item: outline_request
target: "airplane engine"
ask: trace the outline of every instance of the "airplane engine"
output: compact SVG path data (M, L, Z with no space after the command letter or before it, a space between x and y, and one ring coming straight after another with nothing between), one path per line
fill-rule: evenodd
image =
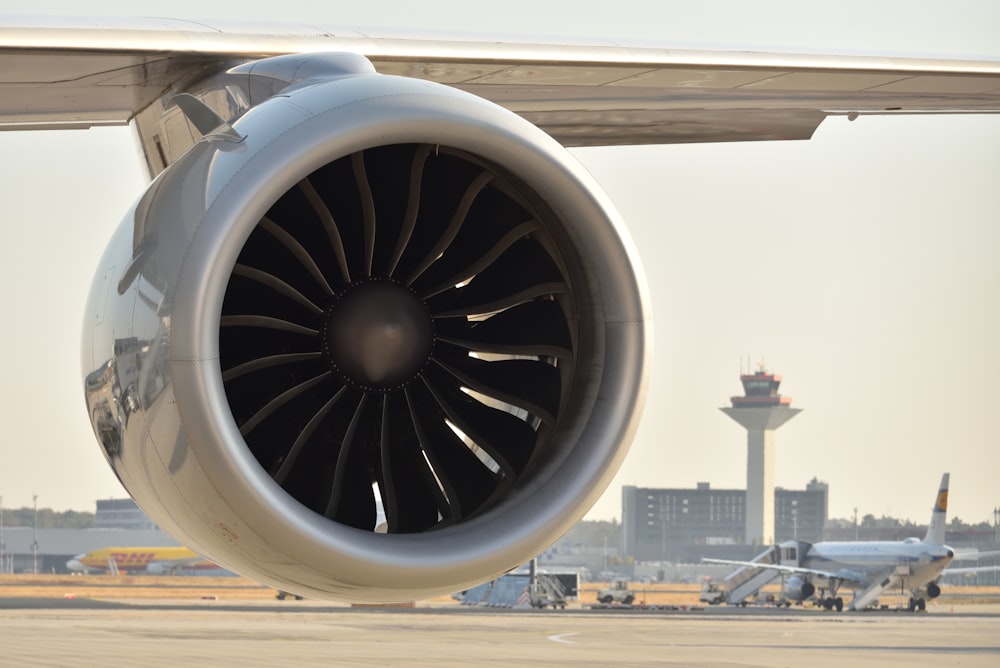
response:
M936 582L932 582L927 584L926 588L927 596L930 598L937 598L941 593L941 588Z
M786 578L783 587L783 593L785 598L796 601L805 601L815 594L815 586L810 582L798 576L791 576Z
M152 519L186 545L221 565L283 591L311 597L378 602L412 600L460 590L508 571L544 550L582 517L612 481L634 432L647 381L651 325L638 257L608 199L576 160L554 140L516 115L453 87L380 74L364 69L294 83L233 120L230 132L209 133L154 179L115 234L94 279L84 328L83 363L86 399L96 436L120 481Z

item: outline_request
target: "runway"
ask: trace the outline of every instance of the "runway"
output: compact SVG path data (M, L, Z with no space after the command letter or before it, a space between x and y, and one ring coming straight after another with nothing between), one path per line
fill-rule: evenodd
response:
M233 603L215 601L126 603L79 600L0 599L0 665L98 667L124 665L145 667L322 665L353 666L503 666L527 665L588 666L691 666L762 667L794 666L827 667L946 666L957 665L990 668L1000 665L997 607L962 606L959 612L939 610L924 614L878 613L837 614L814 610L724 609L667 612L503 611L450 607L420 607L409 610L355 609L309 601Z

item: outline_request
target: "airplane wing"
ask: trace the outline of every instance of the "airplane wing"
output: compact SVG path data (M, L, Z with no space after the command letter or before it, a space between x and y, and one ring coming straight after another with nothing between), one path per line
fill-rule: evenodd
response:
M846 581L855 581L857 578L852 574L800 567L747 561L730 560L711 558L702 558L702 562L724 564L757 568L767 569L785 573L810 575Z
M956 550L954 560L957 561L963 561L985 559L1000 556L1000 550L986 551L982 551L975 549L970 550Z
M844 581L861 581L860 576L847 572L837 572L775 564L770 564L748 561L729 560L712 558L703 558L702 562L764 568L786 573L804 574L838 579ZM941 575L965 574L1000 571L1000 564L991 566L949 568L943 571Z
M189 83L237 63L280 54L311 52L350 52L366 56L379 72L426 79L461 88L517 112L567 146L581 146L790 139L808 139L825 116L862 114L1000 112L1000 62L679 49L663 45L641 46L500 41L494 37L428 38L389 34L374 35L348 29L298 25L207 24L169 19L29 19L0 20L0 129L77 128L128 123L145 109Z
M949 568L943 571L941 575L971 574L1000 571L1000 565L993 565L991 566L965 567L953 568Z
M1000 571L1000 565L987 565L984 566L950 567L943 571L941 575L952 575L956 574L969 575L986 572L995 572ZM955 556L955 561L977 561L981 559L989 559L1000 555L1000 551L981 551L973 549L971 550L957 550Z

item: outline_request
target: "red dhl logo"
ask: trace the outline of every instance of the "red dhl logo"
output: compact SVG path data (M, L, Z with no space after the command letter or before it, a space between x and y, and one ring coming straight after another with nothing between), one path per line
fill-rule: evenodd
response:
M117 565L144 564L154 559L155 554L151 552L135 552L131 553L119 552L111 552L110 557Z

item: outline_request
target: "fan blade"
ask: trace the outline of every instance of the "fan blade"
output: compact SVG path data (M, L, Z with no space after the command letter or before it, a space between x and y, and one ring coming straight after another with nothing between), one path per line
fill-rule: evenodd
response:
M405 392L415 431L426 456L447 497L449 506L448 513L442 513L447 521L457 521L472 514L490 497L499 484L499 477L491 471L447 425L443 411L424 386L416 383L406 388Z
M332 296L334 292L316 262L306 249L290 234L265 216L258 224L260 228L266 231L281 243L298 261L308 272L327 296Z
M536 433L528 423L509 412L488 406L461 391L455 379L432 366L422 375L425 384L452 422L474 443L489 455L509 478L514 479L523 471L534 449Z
M533 300L503 311L481 322L467 323L453 319L434 319L438 339L475 351L502 354L570 358L572 345L565 316L559 303L552 300Z
M316 315L322 314L323 310L289 284L274 275L258 269L240 264L236 264L233 271L234 275L241 276L265 286L298 304Z
M407 279L407 284L411 284L433 263L446 251L464 223L472 206L480 192L493 180L494 176L488 172L483 172L472 182L463 195L448 226L438 241L424 259Z
M427 299L467 281L490 265L517 241L539 230L541 225L533 218L510 229L485 230L478 226L475 235L461 245L461 253L452 253L443 257L428 270L413 288ZM422 289L421 285L430 285L430 288ZM469 258L473 258L470 264Z
M280 319L267 316L251 315L223 315L220 320L221 327L253 327L287 332L309 336L316 336L319 332L317 330Z
M282 460L279 468L273 475L274 480L280 484L283 484L294 467L300 454L331 409L346 395L348 389L346 384L318 410L298 435L289 451Z
M425 144L420 146L415 155L411 166L406 211L393 253L389 261L386 274L391 277L394 273L401 257L410 240L419 212L423 172L431 147Z
M428 306L435 317L449 317L475 315L491 313L540 297L568 292L561 273L545 250L533 240L525 239L516 243L486 269L474 277L468 285L443 292L436 297L427 300Z
M410 533L422 531L436 525L439 519L439 509L447 509L447 504L424 458L406 406L401 397L385 394L382 403L383 407L381 431L381 460L382 478L380 485L389 533Z
M222 375L223 383L228 382L249 373L277 366L318 359L323 355L318 351L310 351L312 352L280 354L259 357L225 370Z
M335 255L344 282L352 282L342 239L338 226L324 200L317 192L308 178L304 178L299 184L299 188L306 197L323 226Z
M360 195L363 214L364 240L364 276L372 276L372 263L374 254L376 227L376 212L374 199L370 184L365 170L364 157L364 152L358 152L351 155L352 166Z
M561 375L557 367L539 360L515 359L488 361L471 357L463 350L439 343L433 360L471 389L493 398L521 408L550 424L554 423L559 407L561 388Z
M363 422L372 417L366 414L367 395L363 395L343 439L337 460L333 483L325 512L326 516L340 523L360 529L374 530L377 513L371 475L363 443L359 437L364 430Z
M331 376L331 372L327 371L306 381L298 384L276 396L245 422L239 425L240 433L244 436L250 433L264 420L291 400L324 381Z

